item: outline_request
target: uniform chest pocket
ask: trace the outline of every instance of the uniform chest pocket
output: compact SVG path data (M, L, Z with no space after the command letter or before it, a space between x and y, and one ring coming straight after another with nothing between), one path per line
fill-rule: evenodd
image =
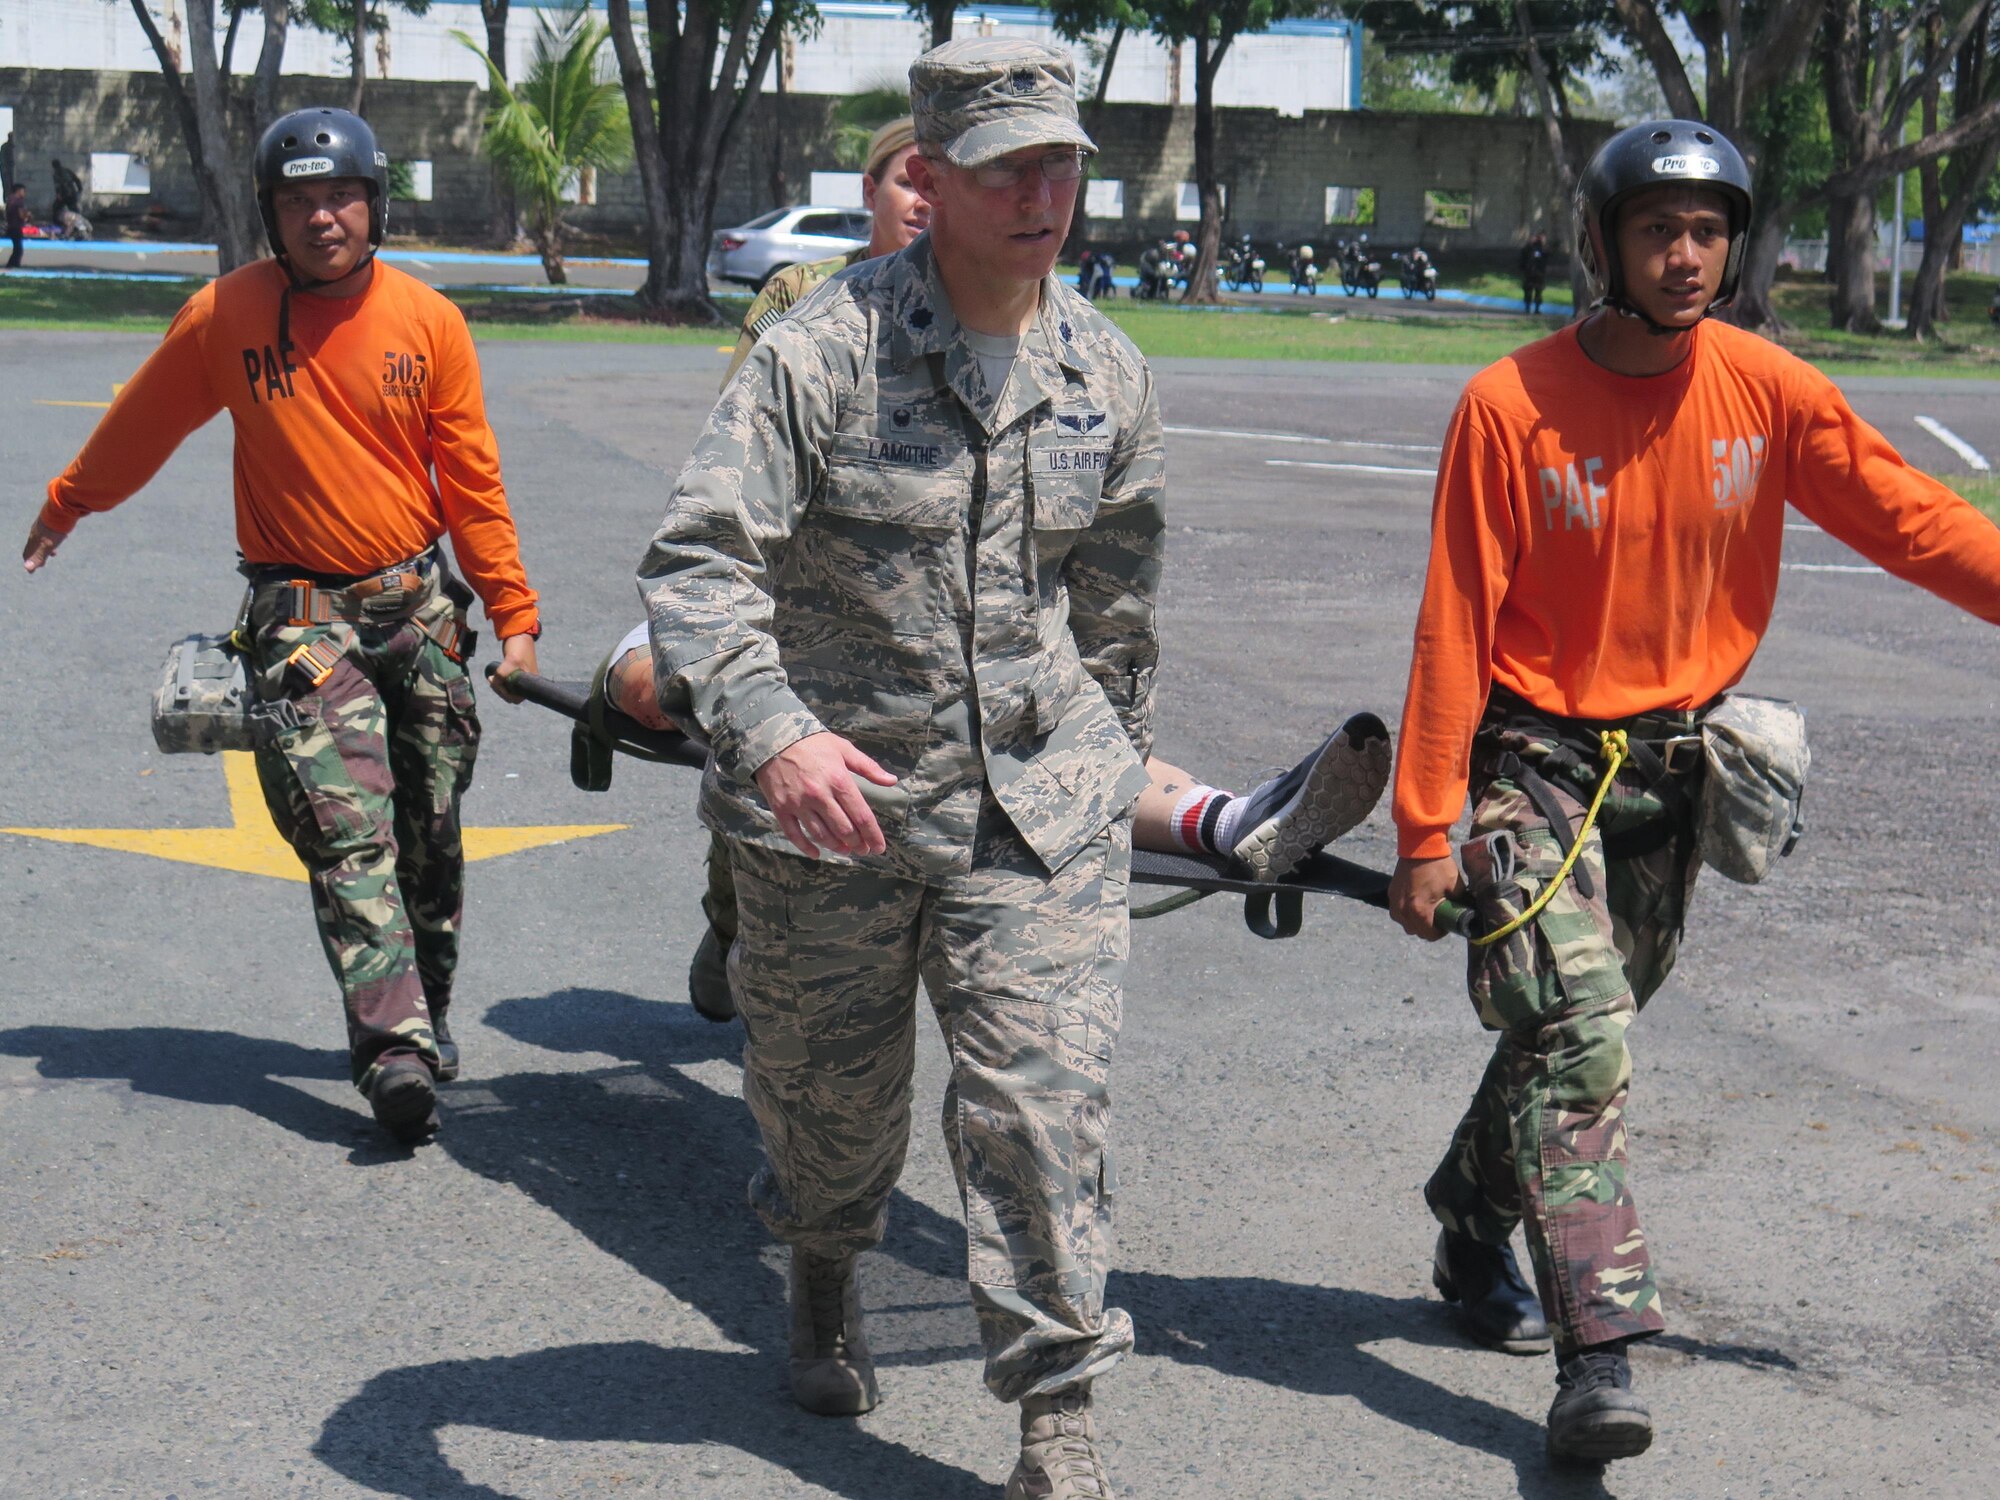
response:
M960 527L970 490L971 457L962 445L919 432L907 438L885 438L854 434L836 434L829 456L826 483L814 506L828 515L846 520L922 530L955 531Z
M1034 492L1034 524L1037 531L1078 531L1090 526L1101 498L1103 482L1112 455L1109 438L1082 438L1060 431L1032 439L1029 449L1030 475Z

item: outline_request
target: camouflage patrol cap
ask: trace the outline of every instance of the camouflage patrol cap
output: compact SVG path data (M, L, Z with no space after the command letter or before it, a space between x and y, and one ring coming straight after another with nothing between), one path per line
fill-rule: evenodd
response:
M1079 123L1072 62L1066 53L1039 43L992 38L968 38L949 41L922 55L910 69L910 92L917 139L923 145L940 147L946 160L962 168L978 167L1016 150L1046 145L1073 145L1093 154L1097 148Z
M915 143L914 125L910 117L906 116L881 126L869 140L864 161L864 170L870 177L878 177L891 158Z

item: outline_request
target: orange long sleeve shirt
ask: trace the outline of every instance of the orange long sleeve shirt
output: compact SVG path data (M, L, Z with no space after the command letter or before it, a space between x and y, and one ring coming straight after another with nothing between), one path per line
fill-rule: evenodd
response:
M159 346L121 391L77 457L50 486L41 521L65 536L85 514L107 511L142 488L188 435L226 408L234 425L234 496L238 544L248 562L343 575L370 573L415 555L449 532L456 561L503 639L538 626L537 594L528 587L484 401L475 350L461 313L442 295L378 260L368 289L353 298L330 298L295 292L290 299L290 359L276 347L285 271L268 259L220 278L188 299Z
M1622 377L1591 363L1569 328L1490 366L1469 383L1449 427L1434 497L1431 550L1402 721L1393 808L1402 856L1442 857L1466 797L1471 741L1494 682L1555 715L1599 719L1701 705L1739 681L1767 629L1777 586L1786 502L1877 564L1988 621L2000 624L2000 529L1960 497L1908 465L1819 372L1760 337L1713 321L1698 325L1689 359L1660 377Z

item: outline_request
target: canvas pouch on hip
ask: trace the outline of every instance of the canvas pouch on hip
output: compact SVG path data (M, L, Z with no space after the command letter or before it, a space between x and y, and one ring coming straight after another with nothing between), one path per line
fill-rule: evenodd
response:
M162 677L152 699L151 728L156 745L162 753L207 753L254 749L251 715L253 704L237 630L225 635L189 635L169 648ZM247 612L248 595L238 617L239 630Z
M1701 860L1722 876L1746 885L1760 883L1780 857L1789 855L1803 831L1802 798L1810 762L1803 709L1794 703L1757 694L1731 694L1705 716L1701 731L1706 771L1697 815Z

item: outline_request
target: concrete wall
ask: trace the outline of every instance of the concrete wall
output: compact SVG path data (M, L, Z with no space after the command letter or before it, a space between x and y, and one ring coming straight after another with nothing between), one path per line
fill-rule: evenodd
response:
M1218 146L1232 230L1265 239L1329 241L1357 230L1326 225L1327 187L1373 188L1377 219L1365 227L1376 243L1393 248L1418 239L1450 256L1498 257L1535 230L1553 231L1554 182L1541 125L1528 119L1326 111L1289 119L1269 110L1218 110ZM191 172L158 74L0 68L0 104L13 107L16 156L37 210L47 206L49 156L81 165L93 150L146 155L153 171L150 200L91 197L85 211L103 225L138 219L151 201L184 233L198 210ZM369 84L367 113L392 157L432 161L433 201L392 205L391 231L471 242L483 236L492 190L492 172L477 153L484 96L472 85L389 80ZM1193 177L1193 110L1111 103L1090 124L1102 148L1092 173L1124 184L1124 216L1087 224L1092 241L1127 249L1187 226L1175 214L1180 185ZM772 207L771 170L778 141L791 201L802 201L813 170L839 170L831 148L830 96L760 96L746 119L717 208L718 228ZM577 210L576 223L593 232L632 240L643 218L636 173L599 180L596 205ZM1448 229L1424 223L1426 190L1470 193L1470 226ZM340 98L340 82L287 77L282 92L287 108ZM1590 151L1611 126L1581 126L1575 149ZM241 136L254 140L253 123L245 120Z

